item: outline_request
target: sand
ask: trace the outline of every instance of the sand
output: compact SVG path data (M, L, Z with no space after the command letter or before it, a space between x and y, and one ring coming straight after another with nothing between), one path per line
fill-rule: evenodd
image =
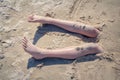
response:
M120 0L0 0L0 80L120 80ZM56 58L39 60L39 61L35 60L28 54L23 51L21 44L21 39L24 37L22 36L26 36L39 47L49 49L64 48L64 47L81 45L92 42L97 43L103 47L105 52L98 56L94 55L90 55L78 58L79 59L74 60L54 59ZM35 23L37 24L29 23L27 21L27 17L31 14L37 14L43 16L49 16L55 18L61 19L81 22L96 26L100 26L102 31L98 38L88 38L79 34L72 33L52 25L45 25L41 26L41 24Z

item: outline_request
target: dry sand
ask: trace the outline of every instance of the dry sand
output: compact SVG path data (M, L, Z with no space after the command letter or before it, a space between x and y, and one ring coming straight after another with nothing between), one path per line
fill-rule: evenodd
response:
M120 0L0 0L0 80L120 80ZM82 57L79 58L75 60L53 59L45 59L38 61L32 59L30 55L24 52L21 45L21 40L23 36L26 36L38 46L42 48L46 48L50 49L61 48L70 46L74 46L81 45L87 43L94 42L99 44L103 47L105 51L98 57L94 55L90 55ZM88 38L78 34L72 33L52 25L45 25L41 27L37 28L39 24L28 23L27 20L28 15L33 14L31 13L37 14L43 16L49 16L60 19L69 20L87 23L93 25L98 25L102 26L103 30L101 34L97 39L95 38Z

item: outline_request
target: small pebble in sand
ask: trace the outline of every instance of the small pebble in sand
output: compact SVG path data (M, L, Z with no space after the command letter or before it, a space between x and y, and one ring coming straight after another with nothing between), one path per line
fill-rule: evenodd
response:
M3 32L4 30L4 29L1 25L0 27L0 32Z
M5 40L1 42L3 43L6 43L11 44L12 42L12 41L8 39L9 40Z
M76 77L72 76L71 75L71 79L74 79Z
M40 69L45 65L42 63L40 65L39 63L36 67Z
M51 17L53 16L49 13L45 13L47 14L44 16Z
M4 59L6 57L2 54L0 54L0 59Z
M93 17L92 16L88 16L88 19L92 19Z
M112 23L116 21L114 19L110 19L110 20L107 21L110 22Z
M64 33L62 34L61 35L61 36L65 36L67 34Z
M89 64L88 69L92 69L96 66L93 65L90 65Z
M85 16L81 16L80 18L81 20L85 20Z
M2 49L1 47L0 49L0 54L1 54L3 50Z
M3 65L4 64L0 63L0 69L2 69Z
M46 15L44 16L49 17L55 18L54 17L56 14L53 12L49 13L44 14Z

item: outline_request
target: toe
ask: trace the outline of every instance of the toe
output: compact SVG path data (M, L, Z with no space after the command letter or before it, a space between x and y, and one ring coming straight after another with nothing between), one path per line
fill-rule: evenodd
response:
M23 48L27 48L27 45L24 43L22 43Z
M22 40L23 49L24 48L28 47L27 46L27 40L25 36Z
M28 40L26 39L28 38L24 37L25 40Z
M28 47L27 46L23 44L22 45L24 49Z
M22 43L27 44L27 40L23 39L22 38Z
M30 15L28 18L28 20L29 22L33 21L33 16L35 15Z
M22 43L23 44L25 44L26 46L27 42L23 40Z
M28 40L25 36L23 39L23 41L28 42Z
M24 38L24 42L25 40L26 44L28 43L29 44L33 44L29 41L31 40L29 40L25 37Z

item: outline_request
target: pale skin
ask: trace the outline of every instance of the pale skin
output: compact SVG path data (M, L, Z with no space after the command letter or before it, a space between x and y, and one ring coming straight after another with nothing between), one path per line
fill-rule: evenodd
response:
M61 49L57 49L53 50L43 49L38 47L34 45L25 37L24 37L22 41L23 49L33 57L36 59L41 59L49 57L61 58L66 59L74 59L79 57L82 56L89 54L94 54L103 52L103 50L98 44L94 43L89 43L84 45L78 46L74 46ZM89 37L96 37L100 32L100 31L93 27L88 25L86 25L82 23L75 22L62 20L50 18L48 17L43 17L35 15L31 15L30 17L29 15L28 21L31 22L36 22L45 24L45 23L49 24L53 24L57 26L67 30L73 32L85 35Z

